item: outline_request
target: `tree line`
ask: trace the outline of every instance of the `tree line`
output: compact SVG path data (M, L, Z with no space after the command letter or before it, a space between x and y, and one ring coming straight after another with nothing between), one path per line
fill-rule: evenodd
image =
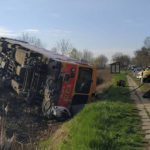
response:
M93 52L87 49L81 50L83 51L76 49L78 48L73 47L69 40L62 39L56 43L55 47L54 47L50 50L53 51L57 53L71 57L75 59L83 61L94 65L98 68L105 68L108 62L108 58L104 55L102 55L102 54L95 57ZM132 57L129 56L119 52L115 53L112 57L112 61L115 62L120 62L120 64L122 68L126 68L129 64L133 64L140 67L145 67L150 66L150 37L146 37L143 44L143 47L139 49L134 51L134 56ZM37 46L43 47L43 45L40 39L34 36L32 36L27 33L24 33L17 39L25 41Z
M86 63L89 63L94 65L98 68L105 68L107 64L108 60L108 58L104 55L100 55L96 57L95 58L93 52L87 49L82 50L84 51L78 50L78 49L73 47L69 40L61 39L63 40L61 40L57 42L55 47L51 48L51 51L64 55L71 57L75 59L80 60ZM21 36L17 37L17 39L28 42L29 43L39 47L43 47L43 44L39 37L33 36L27 33L23 33Z
M136 65L138 67L146 67L150 66L150 37L146 37L144 41L143 46L139 49L134 51L134 55L135 56L131 57L127 55L125 55L121 53L117 53L112 57L113 61L115 61L116 63L116 61L120 62L121 66L122 67L126 67L130 64Z
M132 64L136 64L138 66L143 66L147 67L150 66L150 37L147 37L144 41L144 45L141 49L137 50L134 52L134 56L131 60Z

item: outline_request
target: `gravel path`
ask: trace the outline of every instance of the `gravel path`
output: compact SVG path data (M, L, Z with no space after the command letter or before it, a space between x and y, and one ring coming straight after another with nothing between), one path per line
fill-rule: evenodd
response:
M144 132L145 136L145 138L148 142L148 143L145 149L148 150L150 150L150 99L146 99L142 97L143 95L140 89L137 89L137 90L131 93L131 98L135 101L137 109L139 110L139 115L141 119L142 125L142 127L141 127ZM134 82L130 76L127 76L129 86L130 90L132 90L137 87L139 86Z

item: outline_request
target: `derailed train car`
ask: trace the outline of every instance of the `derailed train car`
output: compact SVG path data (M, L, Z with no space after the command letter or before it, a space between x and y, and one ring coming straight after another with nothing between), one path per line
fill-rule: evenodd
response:
M42 106L43 114L48 117L54 116L59 117L70 117L70 112L73 106L85 104L91 101L92 97L95 93L96 85L96 70L93 66L83 63L80 61L61 55L55 53L42 48L37 47L29 44L29 43L17 40L6 38L0 38L0 76L2 81L7 81L10 85L17 93L25 98L30 99L35 96L41 97L42 101Z

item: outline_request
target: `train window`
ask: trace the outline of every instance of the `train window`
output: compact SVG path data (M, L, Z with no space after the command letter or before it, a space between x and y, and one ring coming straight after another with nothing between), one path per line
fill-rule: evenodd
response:
M79 71L78 77L75 90L77 93L89 93L92 80L92 69L88 68L86 68L81 67L80 66Z
M20 79L20 83L23 83L24 81L25 76L26 72L26 69L25 68L21 68L20 71L19 75Z

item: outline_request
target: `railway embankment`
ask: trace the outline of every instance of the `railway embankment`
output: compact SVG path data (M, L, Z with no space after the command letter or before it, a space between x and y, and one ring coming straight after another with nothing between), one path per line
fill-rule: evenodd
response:
M68 149L77 150L88 150L92 149L92 150L96 149L103 150L109 149L110 150L121 150L125 149L132 150L141 150L145 147L146 143L143 132L141 129L141 121L139 115L138 116L139 111L136 107L135 103L131 98L129 92L129 86L124 87L120 87L116 86L117 80L123 80L127 81L126 74L125 72L120 73L122 74L113 75L113 79L112 79L111 84L103 93L98 96L98 101L87 105L72 119L66 122L48 138L40 143L41 149L46 150L57 150L59 149L64 150Z

